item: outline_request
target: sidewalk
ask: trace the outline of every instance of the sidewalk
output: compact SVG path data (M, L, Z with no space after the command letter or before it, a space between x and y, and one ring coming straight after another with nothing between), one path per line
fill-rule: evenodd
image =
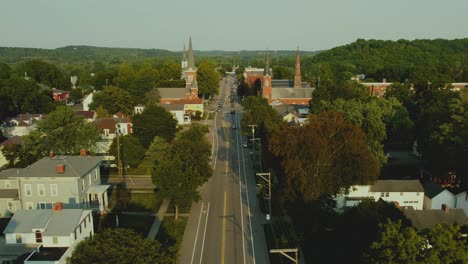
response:
M162 203L157 213L154 221L147 236L148 239L152 239L154 240L157 234L161 224L164 219L164 217L168 208L170 201L165 199Z

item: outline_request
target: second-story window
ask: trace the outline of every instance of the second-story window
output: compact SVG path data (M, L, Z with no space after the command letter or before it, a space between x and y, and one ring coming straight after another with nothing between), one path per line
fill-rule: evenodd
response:
M90 186L92 183L92 178L91 174L88 174L89 184Z
M26 184L24 185L25 191L25 195L28 196L32 196L32 191L31 184Z
M38 195L41 196L45 196L44 185L45 184L38 184L37 189L38 187Z
M95 180L97 180L98 174L98 169L95 169L94 181Z
M81 182L82 184L81 189L83 192L85 185L85 180L82 180Z
M56 196L58 195L57 184L52 184L50 185L51 189L51 196Z

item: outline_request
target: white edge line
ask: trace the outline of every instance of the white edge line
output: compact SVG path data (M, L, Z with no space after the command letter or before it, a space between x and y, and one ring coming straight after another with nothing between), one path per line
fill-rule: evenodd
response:
M246 190L247 205L249 214L249 221L250 233L252 250L253 258L253 264L255 264L256 263L255 254L254 240L253 235L251 219L250 206L247 178L245 170L244 155L244 151L242 146L241 145L241 149L243 160L243 167ZM240 121L236 114L238 124L240 127ZM240 137L240 133L238 133L238 137ZM239 169L240 171L240 166Z
M237 151L238 157L239 185L240 198L241 218L242 239L243 258L244 264L246 263L245 248L244 229L244 220L243 211L242 192L242 181L241 170L240 159L240 155L239 151ZM236 138L236 144L238 148L239 146L238 141L239 137L239 133L238 131ZM236 114L236 124L238 120L237 115Z
M199 263L201 264L202 262L204 247L206 233L208 217L209 216L210 202L208 202L208 205L206 218L204 232L203 236L202 245L200 256L200 261Z
M193 262L196 246L198 238L199 229L202 215L203 209L203 203L202 201L201 207L199 219L197 227L196 235L194 244L193 249L191 261L190 263L192 264Z

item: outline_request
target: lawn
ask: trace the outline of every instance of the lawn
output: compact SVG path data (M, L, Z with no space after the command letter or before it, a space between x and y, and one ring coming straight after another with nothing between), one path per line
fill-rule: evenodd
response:
M163 200L163 199L159 193L155 192L157 193L130 193L130 199L128 203L127 204L126 208L122 209L125 211L140 212L150 212L157 213L161 204Z
M165 217L159 230L157 236L156 234L156 239L161 243L163 248L169 251L175 253L178 257L178 253L180 249L184 232L188 219L185 217L180 217L176 222L173 217Z
M117 228L117 218L118 220L118 228L127 228L131 229L140 234L146 237L150 229L155 218L154 216L146 215L136 215L118 214L116 218L116 213L108 213L99 219L99 222L97 232L100 232L108 228Z

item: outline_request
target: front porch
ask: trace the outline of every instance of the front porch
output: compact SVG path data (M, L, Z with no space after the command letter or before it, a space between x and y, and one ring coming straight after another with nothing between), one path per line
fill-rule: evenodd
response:
M94 185L96 186L92 186L87 190L87 194L88 208L91 209L97 209L102 213L108 210L109 208L108 197L107 190L109 189L110 185Z

